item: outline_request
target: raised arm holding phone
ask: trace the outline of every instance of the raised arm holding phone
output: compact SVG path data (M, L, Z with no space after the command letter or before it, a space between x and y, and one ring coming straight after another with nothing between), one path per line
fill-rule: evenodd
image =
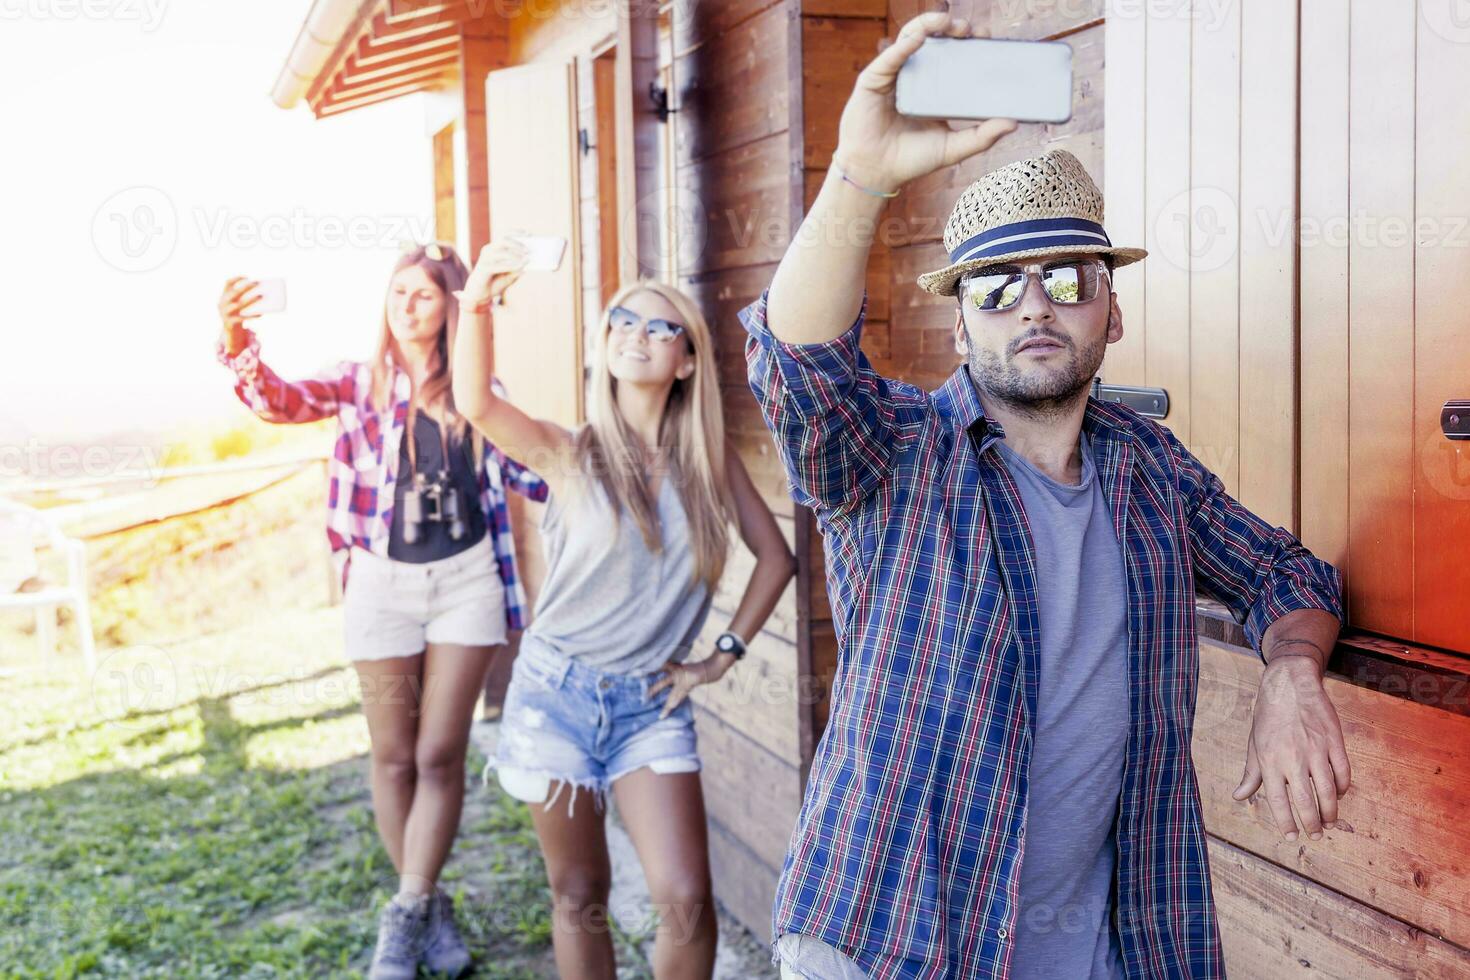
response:
M491 326L498 301L514 302L513 282L531 271L526 245L506 238L487 244L461 294L461 323L455 350L455 399L476 429L534 464L551 487L541 525L547 569L532 623L524 635L507 693L493 768L505 790L530 806L554 899L553 942L560 976L612 980L617 971L606 916L609 859L603 827L605 798L611 792L639 855L661 921L652 957L658 977L710 977L718 940L691 693L736 669L794 573L794 559L773 516L725 436L712 333L694 299L661 282L632 282L618 289L603 312L596 336L587 423L573 430L530 416L486 383L493 365ZM729 551L731 525L757 559L729 623L713 643L699 639Z
M284 307L284 287L238 276L227 281L218 302L217 358L234 374L236 396L259 417L271 423L305 423L334 418L337 423L328 475L326 532L344 584L343 622L347 656L359 675L370 738L373 810L380 836L399 878L399 892L382 907L369 980L414 977L421 962L436 972L460 975L472 961L455 923L452 899L437 883L460 821L469 728L492 656L524 622L525 594L520 584L506 498L509 489L540 501L548 490L538 477L473 431L452 398L450 370L458 313L455 295L469 271L449 244L406 244L389 277L373 358L337 361L308 379L286 380L265 364L252 324L264 309Z
M878 374L861 349L866 258L880 209L910 181L984 151L1017 125L995 118L961 129L898 114L893 100L898 73L929 36L978 37L965 21L937 12L916 17L862 72L842 115L833 166L766 293L743 311L749 379L800 503L812 508L823 532L839 653L828 726L813 758L804 804L777 889L772 956L787 977L847 978L1225 976L1190 744L1198 671L1196 595L1225 603L1265 662L1238 800L1261 788L1285 838L1331 826L1351 776L1342 731L1320 679L1342 618L1341 577L1288 533L1244 509L1166 427L1088 395L1107 348L1124 334L1112 276L1147 253L1112 243L1103 226L1103 197L1076 156L1057 148L985 173L961 194L943 230L943 264L918 278L919 288L955 301L954 343L963 363L933 392Z

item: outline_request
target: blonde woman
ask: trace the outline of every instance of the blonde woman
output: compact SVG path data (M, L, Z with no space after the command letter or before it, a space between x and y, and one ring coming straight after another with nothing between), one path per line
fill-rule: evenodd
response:
M554 949L560 975L587 980L616 976L606 908L611 875L601 807L609 787L636 848L661 922L655 946L654 971L659 978L708 978L713 970L717 936L690 690L717 682L734 666L773 608L794 572L794 560L774 519L724 436L712 335L696 304L676 289L650 281L627 286L614 295L601 320L592 380L590 422L574 431L527 415L485 383L493 369L488 324L491 305L519 275L527 253L512 240L486 246L464 290L454 372L455 402L474 426L509 453L533 462L550 488L542 526L548 573L511 676L496 756L491 762L507 792L530 803L554 899ZM736 612L714 649L691 658L724 566L732 521L757 561ZM576 806L583 789L592 799Z
M468 731L490 659L512 629L521 629L524 595L517 578L505 494L507 486L540 501L547 489L538 478L472 431L456 408L450 386L450 353L458 320L457 293L469 272L450 245L432 243L407 249L392 270L376 352L370 362L342 361L312 379L286 382L260 360L260 341L247 326L260 293L251 279L230 279L218 304L222 324L217 357L236 374L236 394L259 418L276 423L301 423L336 417L338 424L327 505L327 535L343 573L346 650L359 675L371 743L371 787L377 830L399 876L399 891L382 909L370 977L379 980L415 977L420 961L436 972L459 975L471 958L454 925L452 900L435 883L453 842L461 814Z

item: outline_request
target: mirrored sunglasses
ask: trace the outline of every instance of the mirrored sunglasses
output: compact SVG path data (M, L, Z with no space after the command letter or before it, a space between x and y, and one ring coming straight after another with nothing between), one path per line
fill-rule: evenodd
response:
M1101 261L1093 259L1069 259L1047 263L1040 262L986 267L966 275L961 280L958 291L962 303L983 312L997 312L1011 308L1020 302L1028 282L1033 275L1038 278L1048 298L1054 303L1065 305L1077 305L1090 302L1104 291L1104 283L1108 282L1106 267Z

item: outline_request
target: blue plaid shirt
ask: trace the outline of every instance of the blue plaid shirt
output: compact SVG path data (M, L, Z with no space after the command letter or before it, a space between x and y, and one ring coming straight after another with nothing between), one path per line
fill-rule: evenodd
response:
M796 501L813 509L826 541L829 592L839 647L828 726L814 754L809 782L777 890L771 931L810 934L847 952L874 980L1005 977L1010 970L1025 833L1032 720L1036 715L1039 640L1035 558L1019 492L994 445L1004 430L986 417L965 366L933 393L878 376L858 347L866 300L852 328L830 343L803 345L780 342L768 331L765 294L739 314L747 332L748 377L784 461ZM1090 400L1083 422L1122 549L1128 580L1129 727L1118 811L1114 917L1129 977L1224 977L1191 744L1198 666L1195 595L1213 597L1228 606L1256 648L1271 623L1296 608L1320 608L1342 617L1339 574L1288 534L1246 511L1167 429L1121 406Z

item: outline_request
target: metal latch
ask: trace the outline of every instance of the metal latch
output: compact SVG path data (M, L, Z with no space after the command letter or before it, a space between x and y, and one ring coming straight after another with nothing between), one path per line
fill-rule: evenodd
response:
M1470 400L1452 400L1445 403L1441 416L1441 426L1443 434L1447 439L1455 441L1465 441L1470 440Z
M1105 384L1098 378L1094 378L1091 390L1092 397L1105 401L1123 405L1148 418L1161 419L1167 416L1169 408L1169 396L1164 388ZM1458 438L1470 438L1469 434Z

